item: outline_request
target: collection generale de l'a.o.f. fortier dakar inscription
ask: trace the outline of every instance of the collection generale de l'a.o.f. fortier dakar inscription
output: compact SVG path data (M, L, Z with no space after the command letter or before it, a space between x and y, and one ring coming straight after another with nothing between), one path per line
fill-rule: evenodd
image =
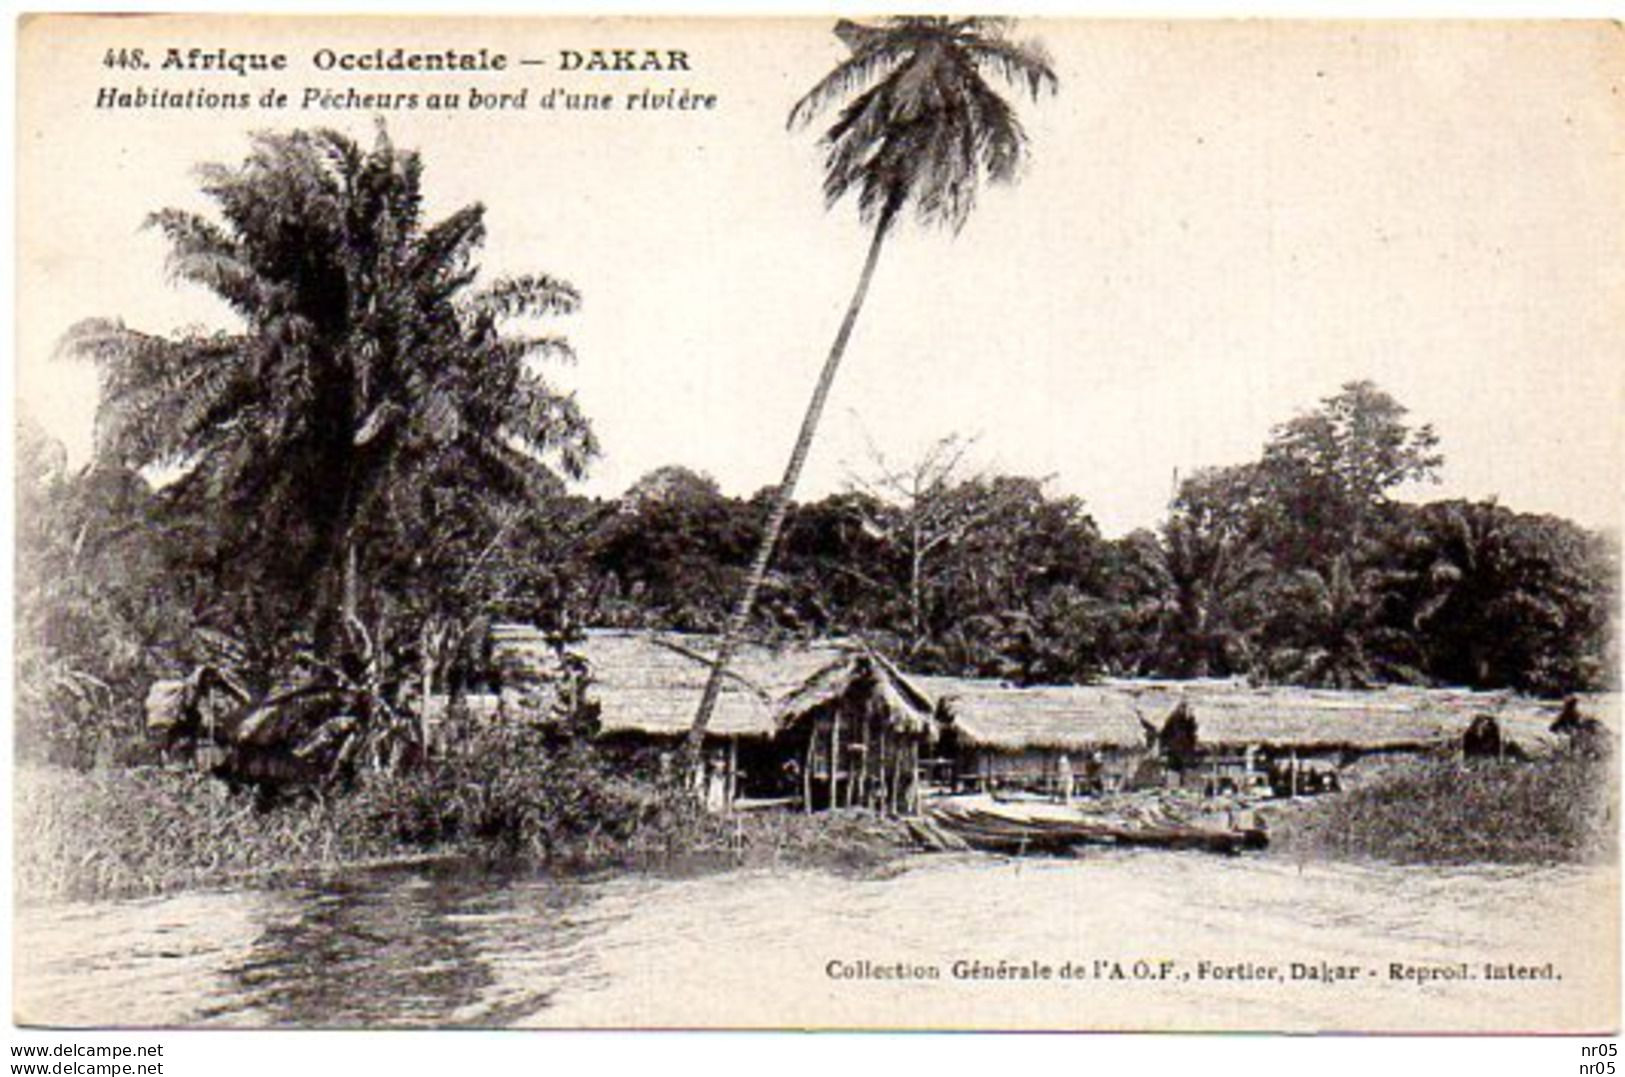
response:
M1538 981L1560 981L1564 978L1556 963L1524 964L1513 961L1456 962L1441 964L1421 964L1399 961L1372 964L1316 957L1283 962L1255 960L1222 961L1140 956L1079 958L1066 960L962 958L943 963L903 959L833 958L823 964L826 979L851 985L866 982L949 981L971 984L1093 983L1158 985L1195 982L1264 987L1303 983L1332 987L1366 981L1416 987L1484 980L1508 985Z
M686 85L642 85L609 89L579 84L514 85L516 79L544 73L602 76L690 75L697 69L691 49L667 47L558 47L521 56L488 47L428 49L385 46L357 49L314 48L306 52L258 52L192 45L151 50L141 47L108 47L100 63L116 75L95 90L95 109L246 110L252 108L298 112L508 111L687 112L715 110L718 94ZM378 90L332 81L349 76L398 76L423 80L423 88ZM231 86L232 79L309 75L313 81L252 91ZM504 81L470 85L469 78Z

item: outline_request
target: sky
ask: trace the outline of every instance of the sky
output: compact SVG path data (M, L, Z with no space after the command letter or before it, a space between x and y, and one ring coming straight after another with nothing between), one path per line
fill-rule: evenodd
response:
M1033 153L1019 184L989 188L960 234L904 227L886 249L808 464L801 497L832 493L869 467L870 445L901 463L950 433L976 437L972 468L1051 477L1052 493L1077 495L1109 535L1156 523L1178 473L1256 458L1272 429L1353 379L1371 378L1438 431L1446 461L1441 484L1402 491L1408 497L1495 497L1515 510L1558 513L1592 526L1618 526L1625 408L1625 60L1619 28L1605 23L1030 22L1018 29L1049 47L1061 92L1019 107ZM613 495L653 467L680 462L744 495L778 480L808 394L856 280L869 237L851 205L824 208L817 131L786 131L788 107L844 54L826 20L526 23L174 23L128 20L130 47L201 46L288 51L288 73L246 78L107 70L105 31L36 23L21 34L17 400L82 459L89 453L96 383L89 369L51 357L58 337L79 318L111 315L147 331L232 324L218 302L165 280L163 241L140 223L164 205L207 210L193 167L243 159L251 130L326 125L370 139L375 114L362 111L137 112L94 109L100 86L249 91L279 88L462 89L466 78L344 77L312 68L313 48L483 47L550 62L482 79L482 89L527 90L532 107L516 112L389 113L390 137L423 153L430 215L483 201L490 233L481 261L489 274L546 271L579 286L584 307L555 326L573 340L580 362L551 374L578 395L606 450L583 489ZM616 93L672 87L717 95L710 113L565 113L533 106L551 88ZM693 71L604 75L557 72L561 48L683 48Z

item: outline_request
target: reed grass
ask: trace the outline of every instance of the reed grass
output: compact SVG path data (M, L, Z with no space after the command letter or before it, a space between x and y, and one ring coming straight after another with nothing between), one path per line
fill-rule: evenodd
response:
M1286 826L1272 834L1272 845L1299 859L1369 859L1416 864L1544 864L1600 862L1617 858L1618 808L1612 761L1561 755L1528 761L1463 761L1428 757L1389 767L1361 787L1323 798L1286 817Z
M818 869L865 875L918 848L903 820L863 809L847 809L806 814L798 810L745 811L722 815L704 813L682 800L668 798L660 816L639 831L622 862L637 868L658 871L713 867L789 867Z
M567 871L615 866L652 870L705 870L778 864L864 872L910 848L903 825L866 812L706 814L680 793L612 775L585 759L563 752L548 765L514 766L511 757L478 756L416 773L374 775L344 793L304 796L269 806L194 771L153 767L83 771L43 766L20 767L14 789L14 899L22 904L111 899L251 882L257 884L314 873L439 857L463 857L475 862L546 865Z
M14 893L19 902L86 900L159 893L286 871L324 868L422 851L406 849L337 801L315 797L267 811L249 792L231 792L224 784L191 771L158 768L106 769L84 772L52 767L19 767L14 788Z

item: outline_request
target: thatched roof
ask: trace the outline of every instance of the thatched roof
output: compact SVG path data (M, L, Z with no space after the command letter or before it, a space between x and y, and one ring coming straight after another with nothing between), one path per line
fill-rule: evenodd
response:
M1538 753L1561 743L1547 731L1559 704L1500 693L1394 687L1361 692L1250 686L1239 681L1185 681L1109 680L1096 685L1017 688L998 681L906 675L856 640L829 640L773 645L743 644L733 661L710 728L717 735L771 736L786 716L802 715L846 690L861 655L875 659L884 704L904 722L927 722L934 701L943 700L966 743L1006 751L1043 747L1069 751L1143 746L1140 715L1159 726L1182 695L1195 712L1202 746L1239 750L1252 744L1308 750L1404 748L1456 742L1476 714L1491 713L1514 742ZM604 731L678 737L688 729L716 647L715 637L633 630L591 630L570 649L588 659ZM495 643L502 658L550 667L551 653L541 633L515 626L497 626ZM1619 729L1618 695L1582 698L1582 710Z
M938 698L956 726L963 744L1009 751L1032 749L1088 750L1143 745L1140 725L1128 699L1093 686L1039 686L1019 688L997 681L930 676L917 679L922 689Z
M588 660L591 679L590 697L600 703L602 728L606 733L629 732L675 737L687 732L704 687L717 640L709 636L629 630L589 630L582 639L567 648ZM770 646L753 643L742 644L732 660L709 729L717 735L771 736L776 728L782 701L817 677L850 660L855 646L838 640ZM551 661L551 652L540 633L502 625L497 634L497 647L504 660L523 659L530 652L542 666Z
M1139 715L1159 725L1182 696L1195 712L1201 745L1223 749L1260 745L1302 750L1405 748L1456 742L1476 713L1495 715L1505 734L1524 747L1539 751L1553 749L1559 740L1546 729L1557 712L1557 704L1496 693L1394 687L1357 693L1287 687L1253 687L1237 681L1107 681L1097 685L1018 688L1000 682L927 677L915 679L924 691L943 700L967 743L1004 751L1044 748L1071 750L1138 747L1144 744ZM1616 724L1618 697L1595 697L1582 702L1582 710Z
M848 652L815 673L779 702L779 728L784 729L835 704L855 691L863 692L870 717L881 715L890 729L910 736L923 735L929 738L935 734L935 707L932 701L913 684L884 656L860 645L852 647Z

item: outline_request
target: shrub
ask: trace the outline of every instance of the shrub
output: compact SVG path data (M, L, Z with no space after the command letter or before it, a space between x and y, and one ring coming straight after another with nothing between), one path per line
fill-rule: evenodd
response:
M19 901L84 900L162 892L218 883L236 877L259 876L383 857L399 851L348 813L343 802L313 796L269 809L248 790L232 792L224 783L190 770L150 768L77 771L56 767L19 767L14 798L15 886Z
M1613 857L1616 809L1609 761L1566 755L1525 762L1484 761L1467 765L1451 760L1430 760L1397 770L1365 786L1331 798L1295 827L1288 841L1294 850L1413 863L1576 863Z
M530 716L493 722L463 735L447 754L411 771L365 775L355 795L358 812L374 827L407 845L424 847L469 843L496 855L544 860L593 858L624 842L652 811L652 794L616 778L590 740L562 728L555 722Z

